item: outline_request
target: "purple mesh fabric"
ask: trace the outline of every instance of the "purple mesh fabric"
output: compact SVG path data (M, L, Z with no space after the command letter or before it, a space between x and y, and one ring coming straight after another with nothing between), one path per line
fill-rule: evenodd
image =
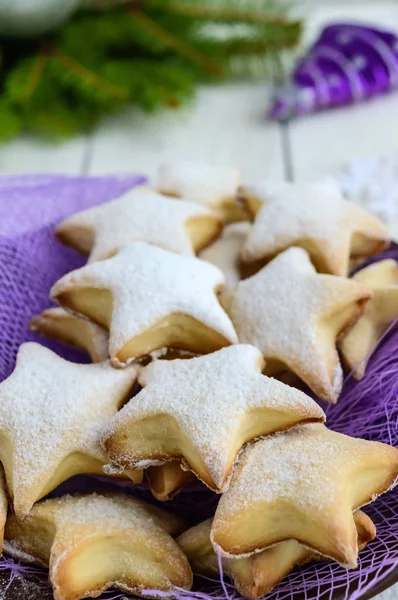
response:
M81 354L27 332L27 325L31 317L49 306L48 292L53 282L66 272L83 264L84 259L72 250L66 248L56 241L53 235L54 225L62 218L76 211L112 199L137 184L143 182L145 178L127 175L122 177L78 178L60 176L8 177L0 181L0 381L8 376L13 368L18 347L22 342L33 339L47 345L69 360L82 361L87 359ZM325 600L336 596L345 600L357 600L366 593L398 566L398 491L392 490L365 509L377 526L377 537L360 555L358 570L348 571L330 562L314 563L293 570L276 589L266 596L270 600ZM358 384L350 375L346 379L342 395L337 405L327 407L328 425L331 429L354 436L398 445L398 328L394 325L379 344L370 361L366 376ZM214 511L218 497L196 482L166 506L184 515L190 525L209 517ZM241 599L228 580L228 574L224 574L223 581L197 578L193 592L175 591L179 600ZM58 493L110 486L104 478L77 477L60 487ZM11 577L32 576L32 569L5 557L0 564L0 571L9 571ZM111 484L153 502L146 487L123 483ZM389 256L398 260L398 249L394 247L377 257ZM110 591L103 598L126 598L126 595Z
M145 177L130 175L115 177L100 177L96 178L56 176L9 177L0 180L0 380L8 376L13 368L18 348L22 342L34 339L38 342L38 337L27 332L27 326L32 316L39 313L50 305L48 296L51 285L65 273L84 264L85 259L75 251L60 244L54 237L54 227L60 220L78 211L110 200L122 194L132 187L145 181ZM83 354L42 338L40 341L69 360L88 361Z

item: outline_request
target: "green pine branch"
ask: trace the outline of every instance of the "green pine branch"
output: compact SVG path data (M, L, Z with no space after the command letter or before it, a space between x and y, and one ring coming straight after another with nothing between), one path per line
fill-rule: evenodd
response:
M286 54L297 46L301 33L301 23L289 17L289 11L273 0L140 0L101 8L97 6L77 13L58 30L34 40L0 40L0 139L10 139L24 130L57 138L71 135L91 129L104 114L119 110L124 104L131 103L146 111L152 111L168 107L176 108L190 99L200 81L220 79L233 75L239 66L239 73L261 73L264 77L271 66L279 65Z
M287 5L283 6L282 2L277 2L257 0L230 0L228 3L223 0L201 0L201 2L196 2L192 0L172 0L168 3L161 0L147 0L147 6L173 15L210 22L225 23L234 24L238 22L255 25L259 24L272 26L285 24L289 22L289 18L283 13L287 9Z
M217 75L222 71L222 66L212 59L210 55L207 55L199 50L194 43L187 41L170 31L170 28L166 28L159 23L154 18L140 10L135 9L130 11L131 18L137 23L139 27L150 35L154 40L163 45L164 50L171 50L183 57L196 64L206 72Z

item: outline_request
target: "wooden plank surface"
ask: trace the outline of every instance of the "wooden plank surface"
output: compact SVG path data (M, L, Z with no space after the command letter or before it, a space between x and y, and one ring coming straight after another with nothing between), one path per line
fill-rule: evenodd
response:
M247 177L271 176L277 178L283 176L283 166L279 125L265 121L265 114L270 88L265 84L231 84L204 86L200 89L196 99L189 108L175 112L170 111L156 116L147 116L133 109L117 117L107 120L98 130L93 141L93 152L89 170L90 175L133 170L153 175L159 163L170 158L193 160L214 164L239 166Z
M354 157L368 157L380 155L387 155L398 152L398 94L395 93L381 98L377 98L359 105L352 106L316 114L296 121L290 124L289 129L294 177L297 180L307 180L316 177L335 173L348 161Z
M36 138L31 138L27 136L22 136L5 145L0 145L0 176L5 175L23 173L53 173L80 174L84 166L88 140L85 136L78 137L66 142L54 143L41 141Z

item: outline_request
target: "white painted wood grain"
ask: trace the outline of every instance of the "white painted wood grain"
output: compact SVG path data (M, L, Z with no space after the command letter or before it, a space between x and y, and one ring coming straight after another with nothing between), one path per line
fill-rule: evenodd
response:
M50 143L26 136L22 136L9 143L0 146L0 176L3 175L23 173L55 173L78 174L81 172L87 145L87 138L82 136L66 142L56 143Z
M354 157L362 157L380 155L386 155L398 152L398 92L393 94L358 105L341 108L331 111L316 114L296 121L290 125L290 135L294 175L296 180L305 180L331 173L338 171L345 162Z
M134 109L128 110L122 115L109 119L100 127L95 135L91 165L89 170L90 174L98 174L133 170L154 175L159 163L168 158L193 160L214 164L239 166L247 177L258 177L262 176L282 177L283 170L280 133L277 124L266 122L265 113L268 100L268 88L266 84L231 83L222 85L202 86L195 100L190 107L176 111L171 111L155 116L147 116Z

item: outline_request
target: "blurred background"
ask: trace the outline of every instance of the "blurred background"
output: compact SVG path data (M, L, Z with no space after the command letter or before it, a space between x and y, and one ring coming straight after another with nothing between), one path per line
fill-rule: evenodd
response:
M398 153L398 65L398 2L391 0L300 1L266 0L143 0L134 2L75 0L0 0L0 77L2 92L0 100L0 175L27 172L98 174L132 171L152 175L164 158L180 158L241 167L246 177L258 177L306 179L337 171L352 158L370 158ZM362 44L352 50L343 27L330 42L322 43L322 31L336 25L347 27L358 23L377 32ZM302 74L293 71L300 63ZM344 56L344 43L350 54Z

